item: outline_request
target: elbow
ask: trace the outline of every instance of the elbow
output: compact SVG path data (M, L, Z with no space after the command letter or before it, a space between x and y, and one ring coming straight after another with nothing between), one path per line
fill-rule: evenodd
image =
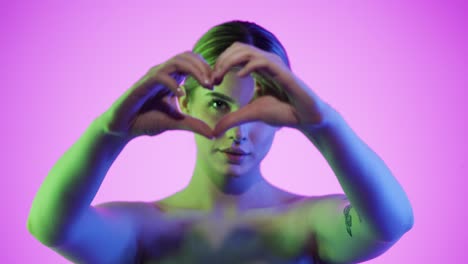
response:
M397 228L396 237L391 241L396 241L400 239L404 234L411 230L414 224L414 219L411 215L407 221L402 223L399 230Z
M400 221L403 223L401 225L403 230L400 237L404 234L410 230L411 230L414 225L414 215L413 210L411 206L409 206L408 213L405 214L404 220Z
M53 247L57 245L59 241L58 237L50 232L46 232L45 228L40 228L41 225L38 225L38 223L34 218L34 217L29 216L26 224L28 232L42 244L48 247Z
M50 238L46 238L48 237L44 235L43 232L41 234L41 230L37 228L37 225L33 222L35 222L33 218L30 216L29 215L27 222L27 229L30 235L31 235L35 238L41 243L46 246L50 246L53 243Z
M399 240L405 234L412 229L414 223L412 220L407 223L401 225L400 229L397 229L397 231L395 231L393 236L387 241L390 242L395 242Z
M411 212L406 223L404 231L402 235L412 229L414 225L414 215L412 210L411 208Z
M412 228L414 225L414 215L412 211L411 209L411 213L408 218L406 227L408 228L406 229L405 233L411 229L412 229Z
M411 209L411 212L401 219L403 220L395 220L393 225L389 226L386 230L382 235L380 240L384 242L395 242L399 240L406 233L411 230L414 224L414 217Z

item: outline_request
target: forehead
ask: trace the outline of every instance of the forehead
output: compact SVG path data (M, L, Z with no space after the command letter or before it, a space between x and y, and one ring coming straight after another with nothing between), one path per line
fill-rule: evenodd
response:
M248 103L253 97L256 91L255 80L249 75L241 78L236 75L238 68L234 68L226 73L222 81L219 85L215 86L213 92L221 93L231 98L240 105L244 105ZM213 91L199 87L196 89L197 97L200 96L207 97Z

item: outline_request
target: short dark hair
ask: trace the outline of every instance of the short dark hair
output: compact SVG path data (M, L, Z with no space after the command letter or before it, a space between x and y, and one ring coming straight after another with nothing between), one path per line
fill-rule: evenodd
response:
M235 42L239 42L251 45L262 50L273 53L279 56L288 68L290 68L290 63L285 49L276 36L271 32L255 23L246 21L232 20L215 26L210 29L197 41L192 50L193 53L199 54L206 60L209 65L213 67L217 59L222 53L225 50ZM252 75L261 88L260 95L270 94L283 101L288 101L286 93L282 90L276 82L267 76L260 75L254 73ZM191 90L201 85L192 77L188 76L184 84L187 95L190 99Z

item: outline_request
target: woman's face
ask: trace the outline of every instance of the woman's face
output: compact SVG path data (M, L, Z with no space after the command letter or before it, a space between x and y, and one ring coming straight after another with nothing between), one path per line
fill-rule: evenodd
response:
M223 174L227 174L235 177L249 172L257 168L270 149L277 127L270 126L262 122L250 122L232 128L226 131L225 134L213 140L210 140L195 133L195 137L197 148L197 162L202 162L207 169ZM240 78L236 76L237 70L231 70L225 76L221 84L214 87L213 91L200 87L195 88L192 92L191 98L185 103L181 103L181 109L188 114L201 120L208 124L213 129L219 120L225 115L229 113L234 112L246 105L256 96L256 85L254 79L250 76ZM244 152L244 155L239 155L239 152Z

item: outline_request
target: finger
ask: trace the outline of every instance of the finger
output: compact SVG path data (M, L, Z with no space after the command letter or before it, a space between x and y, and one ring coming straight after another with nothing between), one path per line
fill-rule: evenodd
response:
M254 59L251 52L244 50L236 53L232 53L230 56L225 58L225 61L221 67L215 75L215 82L213 83L217 84L221 83L224 76L227 72L236 68L242 69L250 60Z
M213 84L220 84L224 76L228 70L230 70L232 64L229 63L229 58L236 54L238 54L244 49L245 49L244 45L235 43L232 45L221 54L216 61L212 78L213 78Z
M199 83L204 87L209 89L213 88L211 80L212 76L212 70L210 66L202 56L202 55L190 52L188 52L183 55L201 70L203 74L203 83Z
M130 89L121 97L115 103L116 108L118 112L117 115L126 116L132 116L136 113L142 108L145 103L153 98L163 96L169 93L176 93L178 86L177 82L172 78L165 74L158 74L154 76L150 75L146 75L140 80ZM166 87L166 89L161 89L161 85Z
M269 63L267 59L262 58L258 58L256 59L250 60L246 65L242 67L242 68L237 74L238 77L244 77L251 73L256 71L260 72L264 74L265 72L270 73L268 72L272 72L264 69L268 69Z
M168 123L169 129L184 130L194 132L198 134L202 135L209 139L213 139L213 131L207 124L200 120L187 115L183 115L182 119L177 120L173 119Z
M190 75L196 79L202 86L205 81L205 78L202 69L196 62L192 57L192 59L186 55L182 56L182 55L177 57L168 65L167 69L163 70L171 74L176 73L182 73L185 75Z
M221 65L222 67L222 62L224 61L225 57L229 56L231 53L236 52L237 52L241 45L238 44L238 42L236 42L232 44L221 53L218 57L213 68L215 70L220 68Z
M245 106L234 112L228 114L223 117L216 125L214 129L213 134L216 138L221 135L226 131L231 128L245 123L257 121L262 121L262 115L258 108L258 105L253 103Z
M177 99L174 97L165 97L163 103L159 104L161 108L160 110L167 114L169 118L166 122L168 129L174 129L191 131L202 135L206 137L211 139L213 136L212 130L207 124L200 120L192 117L188 115L181 113L177 107Z
M184 115L181 113L177 107L177 102L176 104L177 99L173 96L166 96L162 99L158 94L157 98L151 99L145 103L146 104L142 106L141 112L146 112L154 110L155 111L164 113L175 119L182 119Z

